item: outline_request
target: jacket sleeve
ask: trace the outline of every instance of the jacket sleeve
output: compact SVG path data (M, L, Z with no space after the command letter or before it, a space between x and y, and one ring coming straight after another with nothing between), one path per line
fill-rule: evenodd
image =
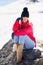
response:
M30 33L34 34L33 33L32 28L30 27L26 27L28 28L25 28L21 30L17 30L15 33L15 35L28 35Z
M19 30L19 22L16 20L14 24L12 29L14 33L15 32L18 30Z
M16 36L21 35L26 35L25 30L21 29L23 30L17 30L15 33L15 35L18 35Z

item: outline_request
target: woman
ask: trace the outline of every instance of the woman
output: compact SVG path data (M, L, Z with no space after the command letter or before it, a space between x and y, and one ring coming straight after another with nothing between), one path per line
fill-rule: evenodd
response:
M33 35L33 28L31 23L29 23L29 19L28 21L29 15L28 8L26 6L23 10L22 14L21 15L21 20L17 19L13 26L13 29L12 29L14 33L14 39L13 37L14 43L13 48L13 52L17 51L17 63L19 63L21 61L22 57L22 53L23 49L33 49L34 48L36 44L36 40L34 36Z

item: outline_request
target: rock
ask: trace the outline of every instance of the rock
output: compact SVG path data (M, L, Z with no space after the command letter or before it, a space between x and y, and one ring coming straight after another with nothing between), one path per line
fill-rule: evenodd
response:
M3 47L0 51L0 65L19 65L17 64L16 63L16 58L17 60L16 53L17 52L13 53L12 51L13 45L14 43L12 39L10 39ZM33 60L36 60L38 57L40 60L41 55L41 51L37 49L24 49L23 52L23 56L22 61L18 64L21 65L33 65L34 63L37 64L34 62L37 62Z
M37 60L34 65L43 65L43 57L39 59L38 58L38 62Z
M24 59L33 60L37 59L35 58L40 58L41 56L41 51L37 49L26 49L24 50L23 51L23 55Z

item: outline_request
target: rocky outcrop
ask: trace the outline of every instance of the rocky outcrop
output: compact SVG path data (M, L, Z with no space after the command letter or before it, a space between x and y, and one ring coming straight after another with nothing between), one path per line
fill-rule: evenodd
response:
M34 64L35 65L43 65L43 57L41 58L36 60Z
M0 51L0 65L19 65L17 64L16 63L16 52L14 53L12 52L12 48L14 43L12 39L10 39L3 47ZM41 58L41 54L40 50L34 49L26 49L24 50L23 51L23 56L22 61L18 64L21 65L34 65L38 64L39 65L38 63L39 63L41 59L39 58ZM38 62L34 61L36 60L39 59L39 61ZM42 64L43 64L43 63L42 62Z

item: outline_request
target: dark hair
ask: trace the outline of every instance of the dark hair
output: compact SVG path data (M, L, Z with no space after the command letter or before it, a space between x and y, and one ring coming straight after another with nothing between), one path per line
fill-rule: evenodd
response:
M21 15L21 19L23 17L29 17L29 12L27 7L25 7L24 6L23 11Z

